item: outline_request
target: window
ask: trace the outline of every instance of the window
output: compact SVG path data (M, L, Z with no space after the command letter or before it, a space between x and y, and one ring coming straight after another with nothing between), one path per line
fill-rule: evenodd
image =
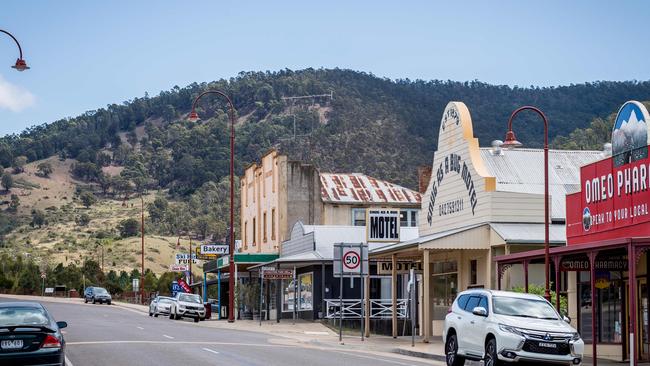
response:
M298 304L297 309L298 311L311 310L313 309L313 273L306 273L297 276L297 281L289 280L283 280L282 283L283 288L282 311L285 312L292 312L294 309L294 304Z
M271 239L274 240L276 239L275 230L275 210L273 207L271 215Z
M472 312L475 307L479 306L480 298L479 296L472 296L467 303L464 309L465 311Z
M352 225L355 226L366 226L366 209L364 208L353 208L352 211Z
M253 225L252 236L253 236L252 241L253 246L257 245L256 244L256 218L253 218L253 220L252 227Z
M263 243L266 243L267 241L267 214L265 211L263 214Z
M244 249L247 249L248 245L247 236L247 221L245 221L244 226L244 232L243 230L244 238L243 236Z
M489 314L489 308L487 298L486 296L481 296L480 301L478 306L481 307L483 307Z
M459 308L464 310L466 305L470 298L470 296L468 295L463 295L459 297L457 303Z
M433 320L444 320L449 308L456 297L458 285L457 261L445 261L443 262L434 262L432 265L433 276L432 274L433 293L432 297L433 305ZM468 302L472 302L471 298Z
M400 226L403 227L416 227L417 225L417 218L418 210L414 209L400 209Z
M477 284L477 260L471 260L470 263L470 285Z

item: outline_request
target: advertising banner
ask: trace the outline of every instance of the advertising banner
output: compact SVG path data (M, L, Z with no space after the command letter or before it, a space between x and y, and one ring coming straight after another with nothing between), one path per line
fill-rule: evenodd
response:
M190 287L186 282L186 281L182 279L178 279L177 281L180 286L183 290L183 292L190 293L192 292Z
M185 292L178 282L179 281L172 281L171 286L171 291L172 297L175 297L177 293L181 292Z
M169 270L172 272L183 272L188 270L189 266L185 264L172 264L171 266L170 264Z
M200 254L217 255L224 255L229 254L229 247L228 245L218 244L201 244L200 247Z
M175 258L176 264L189 264L190 257L189 254L185 253L176 253ZM197 264L198 262L198 258L197 258L195 253L192 253L192 258L193 264Z

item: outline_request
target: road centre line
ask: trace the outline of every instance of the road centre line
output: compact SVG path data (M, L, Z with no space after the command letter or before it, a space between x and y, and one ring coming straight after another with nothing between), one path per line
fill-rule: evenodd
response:
M165 337L169 339L174 339L174 337L164 334L163 333L163 337Z
M144 328L139 326L137 326L138 329L143 330L144 330Z
M218 353L220 352L216 351L206 348L201 348L205 351L216 354L220 354Z
M285 348L296 348L295 345L264 344L252 343L219 342L203 341L82 341L80 342L66 342L66 346L98 345L119 344L163 344L167 345L172 344L183 344L210 345L237 346L262 347L272 348L270 347Z

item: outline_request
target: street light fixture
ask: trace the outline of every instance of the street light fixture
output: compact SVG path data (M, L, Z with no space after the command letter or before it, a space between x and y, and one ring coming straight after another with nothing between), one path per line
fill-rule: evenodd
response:
M15 65L11 66L13 68L17 70L18 71L24 71L31 68L26 64L26 63L24 59L23 58L22 49L18 41L12 34L7 31L0 29L0 32L7 34L8 36L12 38L18 47L19 51L19 57L16 61Z
M531 106L524 106L515 110L511 115L508 122L508 129L505 140L502 146L507 149L511 149L523 146L523 144L516 139L514 131L512 129L512 122L515 116L522 111L529 110L535 112L542 118L544 125L544 205L545 239L544 243L545 255L545 289L544 298L550 302L551 298L549 286L549 274L550 270L549 249L549 189L548 166L548 120L544 113L538 108ZM557 282L559 279L555 278Z
M189 114L188 119L191 123L200 120L196 110L196 106L199 100L204 96L208 94L216 94L223 97L227 100L229 107L230 127L230 210L229 233L229 313L228 322L234 322L234 277L235 273L234 254L234 144L235 136L234 132L235 116L235 109L231 99L226 93L218 90L208 90L196 97L192 105L191 113Z

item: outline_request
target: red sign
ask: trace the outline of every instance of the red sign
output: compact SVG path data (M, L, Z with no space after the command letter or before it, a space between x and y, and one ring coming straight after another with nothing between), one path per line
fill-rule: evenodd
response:
M192 293L192 291L189 285L182 279L178 279L177 281L179 285L183 288L184 292L188 293Z
M628 237L641 236L650 236L650 225L644 225L650 221L650 161L648 157L616 167L612 157L581 167L581 191L567 196L566 202L567 216L567 245Z

